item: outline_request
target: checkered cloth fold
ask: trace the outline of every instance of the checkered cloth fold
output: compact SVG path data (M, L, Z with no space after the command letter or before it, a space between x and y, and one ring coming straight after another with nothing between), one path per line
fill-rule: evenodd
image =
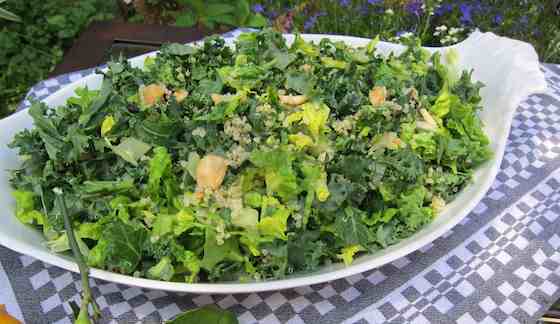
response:
M550 88L548 94L533 96L520 105L514 119L501 170L488 193L468 217L446 234L426 247L383 267L331 282L288 290L249 294L223 295L194 295L148 290L92 279L93 291L102 310L104 322L113 323L157 323L171 318L182 311L209 304L234 311L241 323L524 323L533 323L560 295L560 66L542 65ZM0 246L0 304L6 304L9 312L27 323L71 323L69 300L78 300L81 284L77 275ZM67 84L94 71L86 70L44 81L31 90L29 98L42 99ZM25 100L21 108L30 104Z

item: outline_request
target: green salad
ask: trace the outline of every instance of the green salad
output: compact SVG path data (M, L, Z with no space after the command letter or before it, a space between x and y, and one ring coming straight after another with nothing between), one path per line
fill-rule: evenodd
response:
M293 273L309 272L329 263L343 262L348 265L361 254L382 249L414 234L436 217L441 209L470 181L474 168L490 158L489 142L479 119L481 83L472 81L470 72L461 72L454 66L458 53L430 54L412 39L402 54L384 57L376 53L377 38L361 49L325 39L314 45L297 36L289 47L280 33L265 31L240 35L233 47L228 47L220 37L209 37L199 46L167 44L157 56L145 59L143 68L135 68L122 58L109 63L99 90L82 88L63 106L51 110L38 101L28 109L36 127L17 133L10 147L18 149L23 165L12 173L17 219L41 229L52 252L70 251L60 201L52 190L62 192L81 253L89 266L130 275L177 282L246 281L282 278Z

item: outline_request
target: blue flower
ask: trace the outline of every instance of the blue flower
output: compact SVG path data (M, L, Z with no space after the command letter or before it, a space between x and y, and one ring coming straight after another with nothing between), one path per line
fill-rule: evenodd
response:
M304 26L304 30L308 30L312 28L316 24L317 20L317 17L315 16L313 16L309 18L309 19L305 21Z
M435 9L435 15L438 16L442 16L453 11L453 5L451 4L443 4L441 5Z
M383 2L383 0L368 0L368 2L367 0L368 4L373 5L379 4Z
M350 0L340 0L339 2L340 6L345 7L346 7L350 6L351 2Z
M367 5L361 5L359 8L358 12L362 15L367 15L369 13L369 9Z
M318 17L324 16L327 14L324 12L319 12L319 13L312 15L309 19L304 22L304 30L308 30L314 27L314 26L317 22Z
M501 14L496 14L493 19L494 24L499 25L501 25L503 21L503 15Z
M461 3L459 7L460 10L462 15L460 19L462 23L467 24L473 23L472 22L472 10L473 8L468 4Z
M252 8L252 10L256 13L263 13L264 11L264 7L260 4L255 4Z
M423 7L423 1L421 0L411 0L406 4L405 8L407 12L415 16L419 17L423 12L422 5Z
M274 18L278 17L278 12L276 10L272 10L265 15L270 19L276 19Z

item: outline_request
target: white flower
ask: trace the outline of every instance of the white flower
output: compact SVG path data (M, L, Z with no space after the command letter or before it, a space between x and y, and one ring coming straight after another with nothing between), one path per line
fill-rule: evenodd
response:
M411 32L406 32L404 33L399 37L403 38L407 38L412 37L415 35Z
M389 15L393 15L394 13L395 12L391 9L387 9L385 12L385 14Z
M449 30L449 34L452 35L457 34L464 31L464 29L462 28L453 27Z

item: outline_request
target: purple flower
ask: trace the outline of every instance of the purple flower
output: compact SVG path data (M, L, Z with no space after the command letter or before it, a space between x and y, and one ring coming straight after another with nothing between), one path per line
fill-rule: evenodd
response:
M350 6L351 2L350 0L340 0L339 2L340 6L345 7L346 7Z
M368 2L367 0L368 4L373 5L379 4L383 2L383 0L368 0Z
M462 15L460 19L462 23L467 24L473 23L472 22L472 9L471 5L462 3L459 7L460 10Z
M423 7L423 1L421 0L410 0L406 5L405 7L406 11L412 15L419 17L423 12L422 5Z
M256 13L263 13L264 11L264 7L260 4L255 4L252 8L252 10Z

